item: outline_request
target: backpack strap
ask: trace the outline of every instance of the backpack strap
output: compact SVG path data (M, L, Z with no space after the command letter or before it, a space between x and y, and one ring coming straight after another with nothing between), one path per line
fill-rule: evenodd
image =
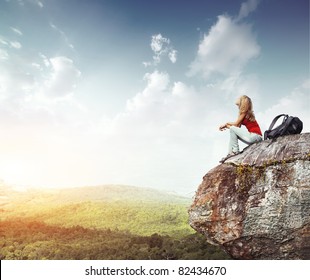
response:
M291 116L285 119L286 120L282 133L281 132L280 136L284 135L284 133L285 133L287 129L290 125L294 118L294 117Z
M288 117L288 115L286 114L281 114L277 116L273 119L273 120L269 128L269 130L272 130L273 127L277 121L280 117L284 117L283 121L282 122L283 124Z
M284 118L282 122L283 124L286 121L289 116L286 114L281 114L275 117L270 125L268 130L266 132L265 130L264 136L264 140L268 139L267 138L267 132L272 130L275 124L278 120L279 118L284 117ZM277 140L275 139L277 138L273 138L270 143L269 143L267 147L268 147Z

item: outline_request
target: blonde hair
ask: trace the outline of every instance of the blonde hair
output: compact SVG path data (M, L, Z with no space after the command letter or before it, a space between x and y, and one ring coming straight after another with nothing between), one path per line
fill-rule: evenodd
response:
M246 113L246 114L245 118L249 120L250 121L255 121L255 117L253 109L253 105L251 100L248 96L244 95L242 95L239 99L239 113Z

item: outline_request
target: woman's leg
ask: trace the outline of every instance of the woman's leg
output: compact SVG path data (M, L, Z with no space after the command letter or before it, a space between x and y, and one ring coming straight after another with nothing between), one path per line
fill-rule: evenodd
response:
M231 126L230 129L230 135L229 150L229 154L232 153L238 153L239 151L239 147L238 140L240 140L245 143L249 145L250 144L261 141L262 139L263 138L259 135L255 133L251 133L245 130L235 126Z

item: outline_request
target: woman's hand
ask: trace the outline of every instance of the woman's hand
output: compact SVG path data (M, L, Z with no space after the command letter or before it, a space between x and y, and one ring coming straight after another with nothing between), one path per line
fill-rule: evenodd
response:
M223 124L225 125L221 125L219 128L220 131L222 131L226 129L227 129L227 124Z

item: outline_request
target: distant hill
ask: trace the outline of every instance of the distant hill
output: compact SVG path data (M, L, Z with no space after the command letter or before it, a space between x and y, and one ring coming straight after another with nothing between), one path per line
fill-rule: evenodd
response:
M157 202L190 203L191 199L176 194L153 189L122 185L103 185L101 186L94 186L73 188L57 189L29 189L26 191L16 191L9 187L5 186L0 186L0 199L1 197L1 192L5 201L25 203L44 203L42 204L50 203L55 204L86 202L115 202L119 201L134 202Z
M121 185L105 185L101 186L84 187L71 189L65 189L61 190L58 194L59 198L70 201L86 201L84 200L93 201L125 201L162 202L184 202L186 203L190 201L188 198L183 197L176 194L170 193L149 188L144 188L131 186Z
M6 190L6 196L0 205L0 210L2 214L1 220L14 218L33 219L52 225L58 225L63 227L80 226L88 228L107 228L115 230L117 229L143 235L150 235L154 233L169 234L180 236L193 232L188 223L188 218L187 209L191 201L189 198L184 197L174 194L147 188L119 185L105 185L100 186L60 189L32 189L22 192Z

